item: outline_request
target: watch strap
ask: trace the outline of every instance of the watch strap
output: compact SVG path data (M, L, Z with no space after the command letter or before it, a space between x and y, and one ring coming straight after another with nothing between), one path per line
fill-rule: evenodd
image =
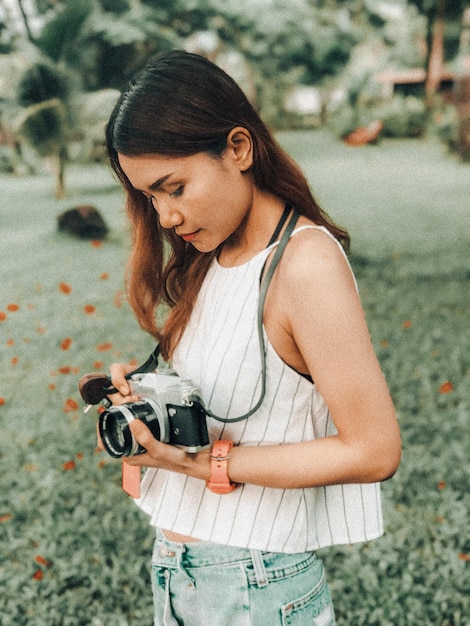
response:
M231 483L228 474L228 460L230 451L233 446L233 441L228 441L219 440L214 443L210 454L211 470L210 479L206 483L208 489L217 494L227 494L233 491L236 487L235 483Z

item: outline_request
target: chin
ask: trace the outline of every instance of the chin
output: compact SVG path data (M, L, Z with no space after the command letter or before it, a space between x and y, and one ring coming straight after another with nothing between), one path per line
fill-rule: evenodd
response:
M192 242L191 245L197 250L202 253L208 253L213 251L218 247L216 246L212 246L207 244L196 242Z

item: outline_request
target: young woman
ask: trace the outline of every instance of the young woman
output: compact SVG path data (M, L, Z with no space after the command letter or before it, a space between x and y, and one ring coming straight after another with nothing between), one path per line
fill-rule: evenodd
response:
M111 163L126 191L128 211L133 230L133 246L128 275L128 298L142 327L158 340L163 354L182 378L191 379L201 390L205 406L220 419L207 418L212 447L193 454L155 439L142 421L131 422L131 431L147 452L127 459L128 464L147 467L138 504L149 516L158 532L153 557L154 623L220 626L294 624L334 625L334 613L322 566L314 551L328 545L371 540L383 534L379 483L393 475L399 463L401 450L399 430L390 395L372 347L355 284L343 247L348 248L349 238L318 206L300 169L278 145L238 86L222 70L202 57L176 51L156 59L138 75L118 101L106 131ZM293 213L299 217L269 285L262 312L262 337L257 332L260 287ZM124 375L132 368L117 363L111 367L115 403L134 401ZM264 352L266 378L263 402L248 418L236 420L256 407L263 387L261 348ZM156 323L156 308L165 301L170 309L162 328Z

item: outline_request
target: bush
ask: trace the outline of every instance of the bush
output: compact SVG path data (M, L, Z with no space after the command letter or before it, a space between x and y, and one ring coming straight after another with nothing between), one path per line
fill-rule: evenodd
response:
M426 129L427 115L423 100L412 96L406 96L396 95L390 100L379 104L369 109L368 114L371 120L380 119L384 124L384 128L382 134L389 137L419 137L423 135Z
M458 142L459 123L458 114L456 109L453 105L448 105L434 114L432 121L431 129L443 143L447 146L449 150L453 151L457 150Z

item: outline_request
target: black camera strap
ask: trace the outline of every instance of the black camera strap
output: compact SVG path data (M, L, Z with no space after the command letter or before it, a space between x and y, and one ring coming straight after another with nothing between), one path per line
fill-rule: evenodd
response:
M264 267L263 269L259 295L258 309L257 314L257 323L260 351L262 371L261 372L261 390L259 399L255 405L244 415L234 418L223 418L214 414L207 408L204 409L207 415L223 423L232 423L242 421L248 418L258 410L263 403L266 391L266 352L263 327L263 320L264 306L268 290L271 280L283 254L291 235L300 216L300 214L294 209L286 228L280 240L271 262L266 272L263 277ZM274 240L280 232L290 210L286 207L284 214L281 218L280 227L277 228L273 236Z

